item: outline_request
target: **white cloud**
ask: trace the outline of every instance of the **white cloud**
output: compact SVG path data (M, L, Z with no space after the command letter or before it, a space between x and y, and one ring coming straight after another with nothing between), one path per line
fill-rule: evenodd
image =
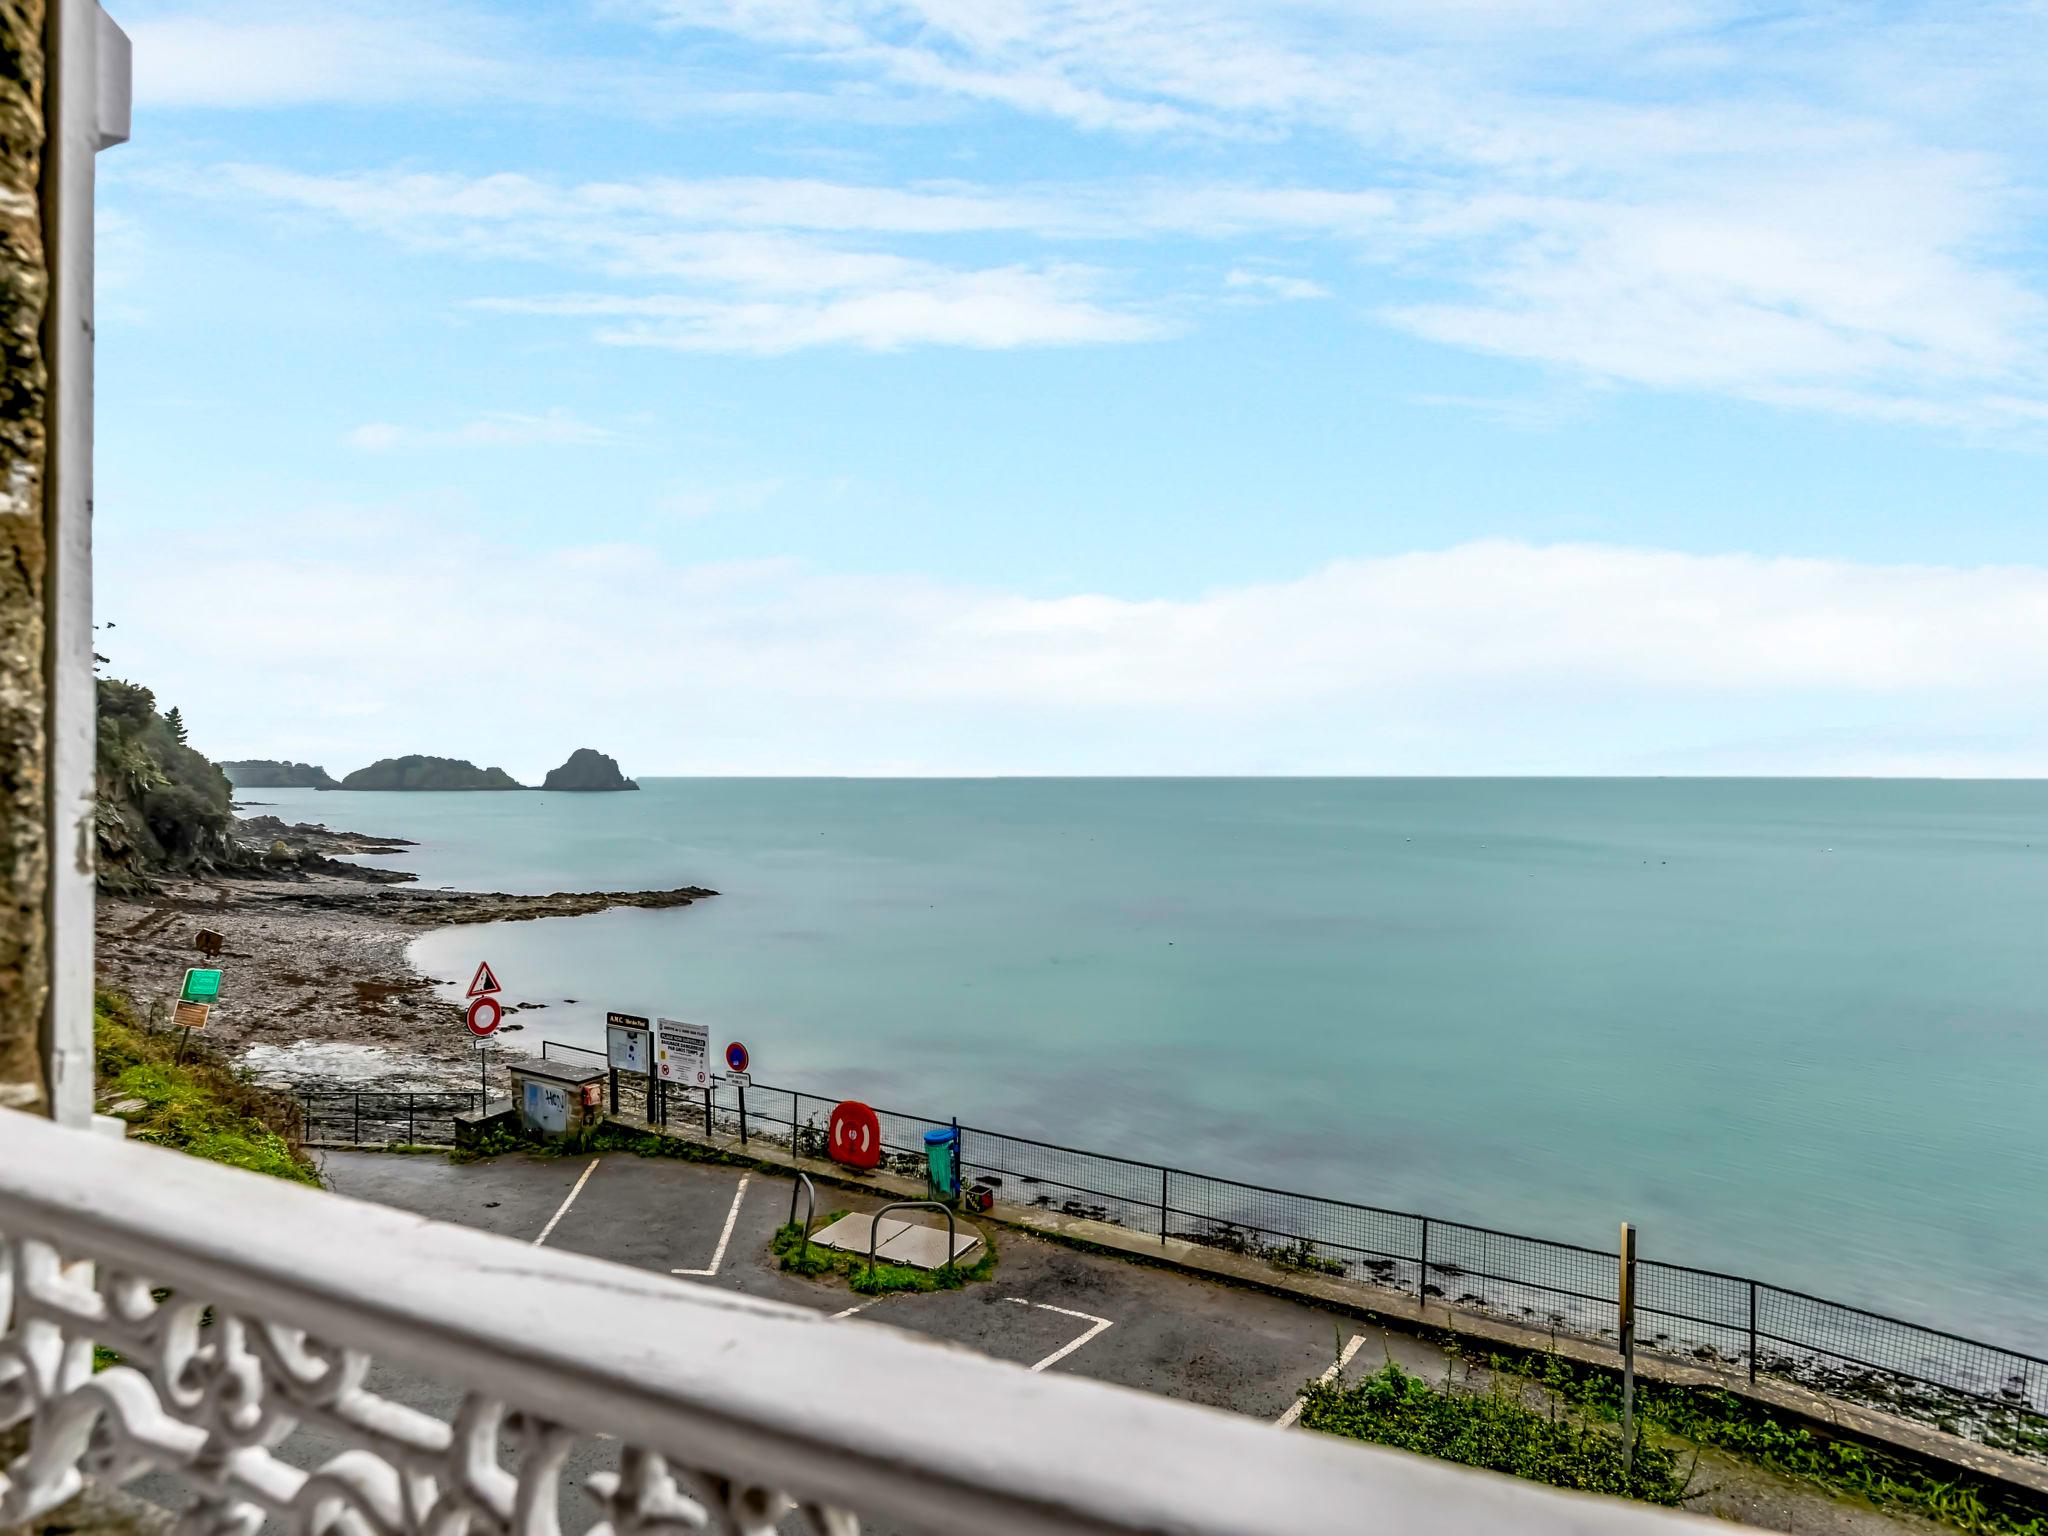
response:
M1281 274L1234 269L1226 275L1225 286L1251 297L1290 301L1323 299L1331 296L1330 290L1321 284L1307 279Z
M619 321L595 333L605 344L693 351L779 354L816 346L847 345L883 352L923 344L992 349L1149 340L1172 334L1174 326L1165 319L1107 308L1091 297L1098 275L1078 267L955 272L923 264L885 263L887 274L850 275L840 284L820 280L814 271L792 284L801 298L565 295L527 299L478 301L478 306L506 312L598 317ZM758 268L742 279L750 288L773 290L768 276Z
M489 412L449 428L429 428L377 422L362 424L346 435L350 445L373 453L408 448L467 448L539 445L582 446L614 444L623 440L618 431L584 421L560 410L542 413Z
M1909 6L1877 16L1812 7L1762 18L1722 0L1413 3L1409 0L1127 0L1112 7L1078 0L649 0L648 11L672 27L720 30L909 95L970 98L1096 130L1157 136L1232 135L1302 143L1333 133L1363 147L1391 214L1353 228L1367 260L1404 275L1430 270L1444 292L1380 305L1386 319L1433 340L1604 380L1976 430L2023 427L2048 395L2048 319L2026 257L2039 210L2040 72L2038 38L2008 6L1956 12Z
M631 736L636 761L658 768L1006 768L1017 771L1619 771L1654 763L1662 771L1857 771L1862 766L2048 771L2048 568L1893 566L1577 545L1491 543L1330 564L1295 578L1174 599L1020 595L907 577L830 575L788 562L678 566L641 547L603 546L515 554L495 545L416 538L415 557L395 568L367 543L261 558L244 542L108 569L109 603L171 579L186 559L245 596L231 633L177 624L142 602L121 643L149 650L152 679L240 724L249 751L310 728L287 703L258 719L247 699L351 698L372 683L383 713L352 729L359 755L444 741L465 696L498 700L465 753L519 762L542 722L567 717L604 738ZM1900 740L1969 742L1956 756L1901 752ZM492 592L487 606L447 603L466 583ZM740 734L752 742L744 765L719 755Z
M696 485L679 486L661 499L661 509L675 516L691 519L721 514L753 512L769 504L785 490L788 482L778 476L765 479L712 486Z
M1205 173L1244 141L1244 163L1301 165L1325 184L1196 184L1166 176L1057 186L857 185L810 178L639 178L568 183L520 174L308 173L232 165L193 187L328 215L415 247L589 273L676 311L603 331L612 342L761 352L818 344L1015 346L1133 341L1169 333L1223 300L1162 246L1175 235L1232 242L1226 296L1311 297L1302 280L1259 275L1307 238L1357 262L1350 310L1449 346L1517 359L1582 380L1730 396L1800 409L2036 438L2048 394L2048 308L2038 276L2040 82L2014 15L1905 7L1873 19L1817 8L1761 18L1727 1L1271 0L621 0L617 8L694 42L708 29L747 45L717 55L751 80L791 61L845 112L887 99L947 108L974 101L1102 132L1198 146ZM454 0L401 14L216 0L144 18L167 100L378 99L497 90L533 66ZM580 92L612 62L567 51L555 73ZM1081 241L1096 275L1080 286L1061 272L1081 266L1046 244ZM935 246L980 235L971 260ZM1989 118L1968 87L1976 79L2000 106ZM618 77L622 95L643 85L638 61Z
M267 108L315 103L374 105L437 96L449 104L506 86L511 67L490 52L487 28L474 18L427 3L393 6L365 0L343 7L278 0L218 0L209 4L158 7L120 18L134 43L135 95L142 107Z

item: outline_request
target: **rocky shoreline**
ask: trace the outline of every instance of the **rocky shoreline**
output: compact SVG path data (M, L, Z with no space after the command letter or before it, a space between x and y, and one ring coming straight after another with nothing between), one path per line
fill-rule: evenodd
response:
M473 1083L476 1056L456 1010L406 958L410 942L424 930L455 925L585 915L620 906L658 909L686 906L717 893L697 886L658 891L513 894L420 889L408 873L347 863L335 854L395 854L409 843L256 817L240 823L242 840L271 850L263 874L173 879L142 895L102 892L98 902L97 969L101 984L126 993L145 1011L167 1007L187 966L205 963L193 946L200 929L214 930L226 941L218 962L228 971L222 1001L205 1030L206 1044L271 1081L348 1078L395 1089ZM492 1047L521 1055L526 1014L544 1003L513 1003Z

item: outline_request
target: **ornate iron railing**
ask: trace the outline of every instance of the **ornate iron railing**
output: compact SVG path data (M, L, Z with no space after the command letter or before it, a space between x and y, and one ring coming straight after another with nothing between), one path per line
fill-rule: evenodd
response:
M91 1479L181 1490L184 1532L251 1536L267 1518L297 1536L553 1536L566 1526L598 1536L675 1536L702 1530L760 1536L801 1516L811 1531L843 1536L867 1517L886 1527L928 1531L1274 1533L1329 1529L1638 1533L1692 1526L1669 1512L1582 1497L1247 1420L1073 1377L1035 1373L879 1326L850 1322L410 1215L0 1110L0 1430L28 1420L29 1448L0 1477L0 1528L41 1517Z

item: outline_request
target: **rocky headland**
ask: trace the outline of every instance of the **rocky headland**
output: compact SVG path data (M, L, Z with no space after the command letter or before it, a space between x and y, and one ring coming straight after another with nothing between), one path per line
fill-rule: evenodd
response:
M367 791L504 791L525 789L500 767L479 768L469 761L415 754L381 760L349 774L341 782L340 788Z
M236 790L299 787L329 790L342 787L322 766L279 760L224 760L218 764Z
M615 759L594 749L582 748L572 753L564 764L548 772L541 786L543 790L589 792L618 791L638 791L638 783L624 775Z

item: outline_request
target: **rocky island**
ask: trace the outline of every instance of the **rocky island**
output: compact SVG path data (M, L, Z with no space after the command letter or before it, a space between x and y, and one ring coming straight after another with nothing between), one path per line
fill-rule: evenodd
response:
M236 789L302 787L329 790L341 787L322 766L279 760L222 761L219 766Z
M615 759L589 747L575 750L563 765L548 772L541 787L545 790L589 792L616 791L636 791L640 788L635 781L624 776Z
M347 775L339 787L351 790L380 791L489 791L525 789L499 767L479 768L469 761L414 754L381 760Z

